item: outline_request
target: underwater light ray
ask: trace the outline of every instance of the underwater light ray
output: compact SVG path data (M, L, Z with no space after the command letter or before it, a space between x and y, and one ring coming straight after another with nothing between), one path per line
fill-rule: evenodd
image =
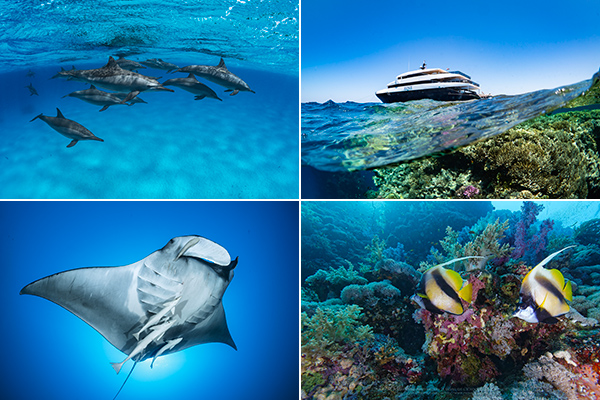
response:
M425 100L407 103L400 107L394 104L367 104L349 103L337 104L330 101L322 104L312 103L302 104L302 163L323 171L340 172L370 169L399 163L446 152L502 133L522 122L552 111L586 92L595 81L591 79L554 89L546 89L514 96L502 95L484 99L458 103L447 103Z

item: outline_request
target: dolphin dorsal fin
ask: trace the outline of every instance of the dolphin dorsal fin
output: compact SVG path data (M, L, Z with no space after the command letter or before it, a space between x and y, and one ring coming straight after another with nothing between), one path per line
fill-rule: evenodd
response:
M62 67L61 67L61 71L67 71Z
M158 59L158 61L163 62L163 60L162 59Z
M190 73L188 76L188 78L194 78L195 80L195 77L193 73Z
M109 59L107 63L103 68L113 69L116 68L120 68L113 57L111 56L109 56Z
M96 87L92 84L90 87L90 89L96 89Z
M60 118L66 119L59 109L57 107L57 116L55 117Z
M220 68L228 69L227 68L226 66L223 58L221 58L219 63L217 67Z

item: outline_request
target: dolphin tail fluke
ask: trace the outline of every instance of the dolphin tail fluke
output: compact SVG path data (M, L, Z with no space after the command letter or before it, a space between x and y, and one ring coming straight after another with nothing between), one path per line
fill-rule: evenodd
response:
M78 140L73 140L67 145L67 149L68 148L75 146L78 142Z
M43 115L43 113L41 113L35 117L31 120L29 121L31 122L38 118L42 117Z

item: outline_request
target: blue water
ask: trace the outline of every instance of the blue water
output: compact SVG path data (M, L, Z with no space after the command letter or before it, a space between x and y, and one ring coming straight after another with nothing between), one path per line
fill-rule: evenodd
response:
M490 98L457 103L438 102L431 100L422 100L403 103L385 104L348 102L339 104L332 101L324 103L302 103L302 164L324 171L339 172L369 169L411 160L455 149L478 140L486 139L502 133L522 122L555 109L584 93L592 83L591 79L574 84L550 90L544 90L512 96L501 95Z
M0 90L3 94L0 101L0 198L298 198L299 176L298 136L298 63L298 1L190 1L179 4L162 1L113 1L100 3L55 0L37 3L2 3L3 29L0 35ZM222 56L229 70L244 80L257 93L242 92L232 97L218 85L198 79L213 89L224 101L209 99L195 101L192 93L175 88L175 92L142 93L140 97L149 103L130 106L114 106L103 112L98 107L64 95L90 86L79 82L49 79L62 67L83 69L98 68L106 64L109 56L122 53L135 62L157 57L184 67L193 64L216 65ZM87 141L67 149L68 140L39 120L28 122L39 113L55 117L57 106L68 119L76 120L105 142ZM143 68L142 73L164 80L187 75ZM40 96L31 96L25 86L31 84L36 88ZM30 69L35 77L25 76Z
M55 304L35 296L19 296L20 289L32 281L54 273L85 266L114 266L132 263L163 247L172 237L191 234L203 235L221 245L234 257L239 256L234 278L222 298L229 328L238 350L217 342L201 345L157 359L152 370L148 360L137 366L117 399L178 399L213 399L234 400L252 398L276 400L298 398L298 202L0 202L0 250L3 256L0 300L4 308L0 339L4 346L0 384L4 400L112 399L123 382L132 365L130 360L118 376L108 362L123 361L125 356L83 321Z

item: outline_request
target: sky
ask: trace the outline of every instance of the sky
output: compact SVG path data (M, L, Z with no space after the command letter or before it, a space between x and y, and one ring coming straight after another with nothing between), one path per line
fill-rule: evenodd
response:
M125 356L85 322L56 304L36 296L18 295L21 288L33 281L52 274L81 267L129 265L162 248L173 237L195 234L205 237L224 247L233 258L240 256L233 278L222 299L230 332L238 350L220 343L208 343L158 358L152 369L148 360L137 366L117 399L171 399L176 400L261 398L267 400L291 399L297 397L299 386L298 364L299 252L298 202L113 202L0 202L0 252L3 258L0 297L4 310L0 341L4 343L3 356L9 361L0 368L0 382L3 398L19 400L40 399L112 399L123 382L134 362L128 361L118 376L108 362L123 362Z
M332 100L336 101L379 102L374 93L384 88L401 73L416 69L426 60L428 66L461 71L471 76L474 81L480 84L483 93L500 94L517 94L556 87L589 79L600 67L600 0L573 0L568 2L552 0L513 0L491 1L466 0L454 2L435 0L424 1L362 0L303 0L301 6L301 76L302 102Z

